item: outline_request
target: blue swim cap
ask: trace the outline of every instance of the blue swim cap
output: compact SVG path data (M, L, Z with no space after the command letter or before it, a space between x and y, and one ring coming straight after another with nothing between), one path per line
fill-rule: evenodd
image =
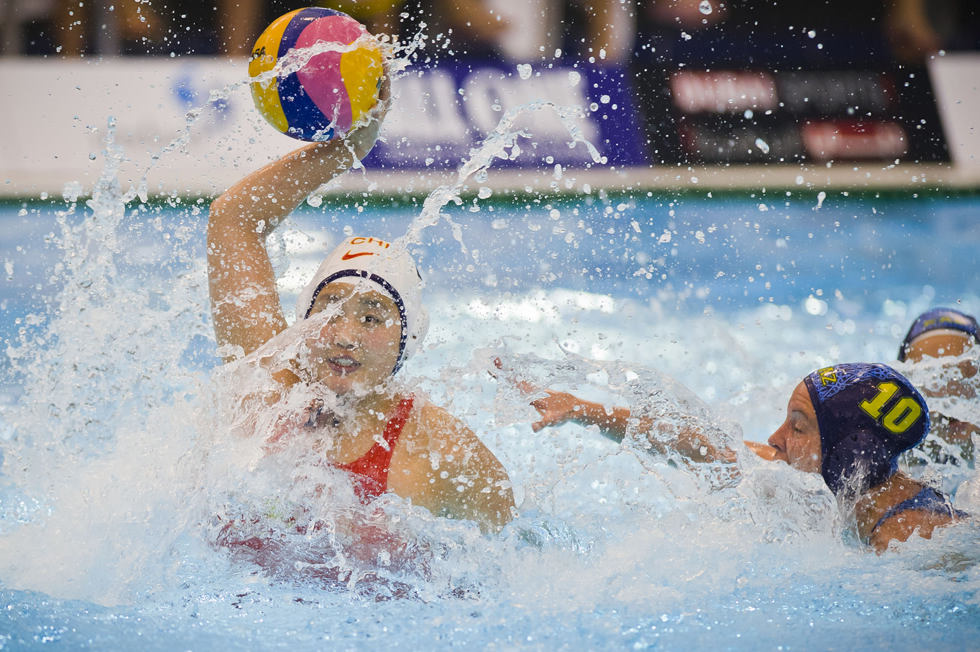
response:
M900 454L918 444L927 434L929 427L929 412L925 400L906 378L890 367L882 364L853 363L836 365L812 372L804 380L816 413L821 442L822 460L821 473L826 483L836 496L844 492L859 494L883 482L897 471L897 460Z
M914 340L925 333L935 330L944 329L961 331L973 337L976 342L980 343L980 334L978 334L978 324L975 318L954 309L938 307L922 313L913 323L901 344L898 356L898 361L905 362L908 349Z

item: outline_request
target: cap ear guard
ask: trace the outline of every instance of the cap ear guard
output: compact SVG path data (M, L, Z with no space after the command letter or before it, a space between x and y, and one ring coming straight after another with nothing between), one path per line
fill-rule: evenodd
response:
M429 315L427 310L420 305L416 318L413 330L408 334L405 345L405 351L404 358L409 358L419 351L427 334L429 326Z
M885 481L897 470L897 457L892 456L888 448L875 433L861 429L856 429L839 438L828 446L824 437L821 437L822 462L821 467L821 474L828 486L835 495L859 494Z

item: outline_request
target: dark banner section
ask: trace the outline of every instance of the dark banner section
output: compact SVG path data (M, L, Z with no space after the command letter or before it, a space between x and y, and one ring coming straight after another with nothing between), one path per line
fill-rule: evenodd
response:
M948 153L934 99L925 72L897 72L838 70L775 72L752 70L680 70L651 73L645 70L636 75L638 96L645 98L644 127L650 138L652 162L666 164L781 163L848 161L948 161Z
M534 168L552 164L576 168L594 163L589 150L579 139L592 143L609 166L751 163L778 164L845 162L946 161L949 156L926 71L837 70L665 69L637 64L632 68L601 68L575 63L540 66L501 64L482 61L438 66L403 77L396 85L400 110L388 115L387 138L371 155L370 164L388 168L454 168L512 118L509 131L521 130L520 155L493 163L497 166Z

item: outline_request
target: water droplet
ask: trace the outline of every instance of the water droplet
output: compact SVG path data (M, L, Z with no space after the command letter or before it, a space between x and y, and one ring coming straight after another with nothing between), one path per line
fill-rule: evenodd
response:
M519 75L521 79L526 80L530 78L532 71L532 66L529 64L517 64L517 70Z
M713 8L709 0L702 0L699 5L699 10L702 14L707 15L711 15Z
M755 145L762 153L767 154L770 152L770 147L767 142L760 138L755 138Z
M826 314L829 305L824 301L817 298L811 295L804 301L804 308L807 313L811 315L818 316Z

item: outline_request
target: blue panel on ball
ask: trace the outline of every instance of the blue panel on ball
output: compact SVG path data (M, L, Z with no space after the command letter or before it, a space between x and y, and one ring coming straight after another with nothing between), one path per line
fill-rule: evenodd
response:
M279 79L278 92L283 112L287 120L289 133L301 139L310 140L316 132L323 132L318 140L328 140L333 134L329 119L325 116L309 97L303 88L295 72ZM339 12L324 8L306 8L295 15L287 26L280 41L278 54L279 60L294 46L303 30L317 19L329 16L344 15Z

